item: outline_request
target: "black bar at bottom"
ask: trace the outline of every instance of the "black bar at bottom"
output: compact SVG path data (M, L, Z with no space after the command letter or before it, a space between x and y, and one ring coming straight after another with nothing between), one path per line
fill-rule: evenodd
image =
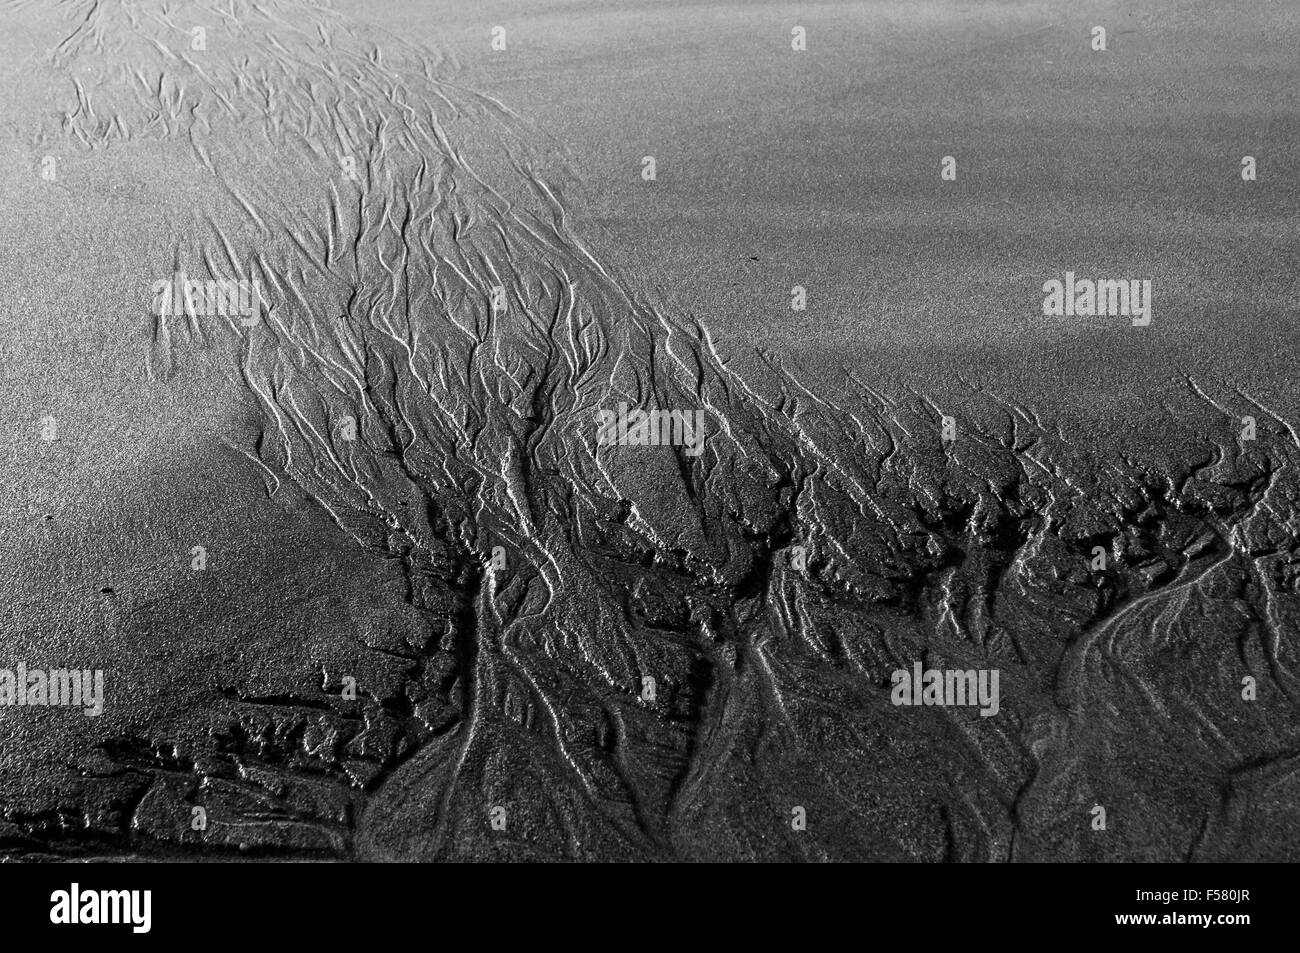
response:
M795 929L811 942L829 942L847 926L863 939L974 929L987 939L1142 938L1227 944L1287 930L1293 868L1284 865L1102 866L757 866L625 865L599 869L514 865L132 864L0 864L0 911L8 938L109 939L129 944L179 940L212 942L399 942L414 929L433 945L454 942L452 930L489 930L495 939L574 940L573 933L641 946L635 934L668 938L705 919L710 930L737 936L781 926Z

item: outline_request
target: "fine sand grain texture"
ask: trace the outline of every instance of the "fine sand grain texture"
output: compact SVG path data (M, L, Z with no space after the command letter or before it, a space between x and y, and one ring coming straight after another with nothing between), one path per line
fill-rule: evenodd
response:
M1300 404L1296 389L1300 196L1300 5L1281 3L832 2L793 4L231 0L115 3L0 0L0 387L8 421L0 436L0 851L12 858L483 860L1259 861L1300 859L1300 515Z

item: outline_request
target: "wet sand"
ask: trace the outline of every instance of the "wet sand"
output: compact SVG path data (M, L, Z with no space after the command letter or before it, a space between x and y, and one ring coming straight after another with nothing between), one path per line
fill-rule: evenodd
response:
M1296 428L1297 12L1283 5L817 4L462 5L387 2L139 5L140 13L22 1L4 7L3 102L0 351L6 370L3 644L13 663L105 669L104 716L51 707L0 708L2 847L13 856L985 860L1294 859L1298 842L1287 758L1295 735ZM595 447L590 423L617 402L703 411L710 436L699 459L671 447ZM1000 714L891 705L891 673L914 664L1002 673ZM1042 316L1043 282L1065 274L1153 280L1153 319ZM154 314L151 285L179 270L196 278L261 280L269 308L252 327L227 314ZM1089 826L1095 803L1121 821L1105 839ZM1092 25L1108 27L1108 50L1089 49ZM1258 157L1258 181L1240 179L1245 154ZM807 51L789 48L794 24L807 28Z

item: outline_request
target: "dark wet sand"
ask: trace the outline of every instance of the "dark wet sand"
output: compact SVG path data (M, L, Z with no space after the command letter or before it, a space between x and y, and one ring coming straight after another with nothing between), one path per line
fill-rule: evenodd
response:
M1297 11L1284 5L823 4L808 12L783 5L459 5L392 0L315 11L291 2L239 8L236 23L199 4L133 22L108 7L82 23L45 3L8 5L0 131L1 356L8 413L1 512L4 649L31 667L79 664L109 671L109 705L98 720L60 709L0 709L0 844L10 853L436 858L1293 859L1300 842L1285 754L1295 743L1296 435ZM696 466L668 452L585 458L574 441L592 406L616 393L707 405L728 428ZM148 311L151 280L228 263L275 275L276 320L245 335L223 322L162 324ZM889 671L917 659L1003 671L1003 717L891 707ZM1065 272L1154 279L1154 322L1041 316L1042 282ZM512 285L511 322L490 323L478 295L494 279ZM358 189L339 176L340 129L376 176ZM1106 841L1089 836L1087 809L1101 801L1126 822ZM954 414L962 434L950 449L936 438L939 414ZM791 804L811 810L814 837L789 830ZM209 50L187 53L189 22L209 26ZM349 406L363 431L355 447L336 437ZM1097 543L1110 553L1109 576L1082 569ZM1255 446L1235 439L1244 413L1261 423ZM1262 684L1255 706L1237 698L1246 673ZM1109 28L1108 52L1087 48L1094 23ZM1258 157L1259 181L1240 181L1241 155ZM808 27L808 52L788 48L793 23ZM649 672L663 691L654 704L636 697ZM958 181L939 181L941 156L957 156ZM202 834L186 823L200 803L214 820ZM812 554L806 575L789 568L795 545ZM809 310L790 311L792 285L808 288ZM490 52L494 24L507 27L508 52ZM511 568L494 574L488 554L502 543ZM657 156L658 181L640 179L641 156ZM504 835L486 819L501 804L512 818ZM194 544L207 547L209 569L189 568ZM44 155L57 157L57 181L40 179Z

